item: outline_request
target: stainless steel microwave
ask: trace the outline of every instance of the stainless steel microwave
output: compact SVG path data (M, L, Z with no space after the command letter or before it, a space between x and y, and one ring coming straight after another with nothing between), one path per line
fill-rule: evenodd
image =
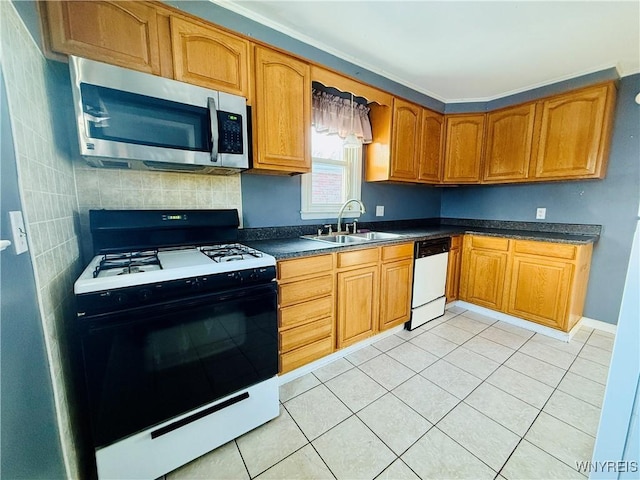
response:
M90 165L97 167L123 168L203 173L231 174L249 168L248 110L245 98L78 57L70 56L69 61L80 150L81 154Z

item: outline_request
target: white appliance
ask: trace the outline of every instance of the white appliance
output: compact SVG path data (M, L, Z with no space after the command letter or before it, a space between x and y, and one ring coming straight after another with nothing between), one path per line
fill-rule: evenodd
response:
M237 210L91 210L90 221L95 256L75 283L77 340L79 344L77 363L82 366L84 377L81 388L86 397L86 414L91 433L99 479L125 478L130 479L157 478L276 417L279 413L276 261L274 257L237 243L239 219Z
M427 240L416 242L415 247L415 256L411 320L405 324L408 330L412 330L444 314L446 301L445 293L448 259L448 252L450 248L450 238Z

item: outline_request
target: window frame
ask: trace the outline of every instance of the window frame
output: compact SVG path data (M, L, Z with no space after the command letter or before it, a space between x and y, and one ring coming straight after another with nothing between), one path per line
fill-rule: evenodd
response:
M312 199L312 173L308 173L301 176L301 209L300 213L303 220L313 220L333 218L337 218L342 204L338 205L334 204L313 204ZM362 144L359 148L349 149L344 149L343 154L352 156L347 160L348 166L346 170L347 181L346 184L345 201L353 198L361 200L362 180L362 170L364 150ZM343 214L343 218L360 218L360 207L355 202L348 205ZM344 161L312 157L312 170L314 163L320 163L328 165L342 165Z

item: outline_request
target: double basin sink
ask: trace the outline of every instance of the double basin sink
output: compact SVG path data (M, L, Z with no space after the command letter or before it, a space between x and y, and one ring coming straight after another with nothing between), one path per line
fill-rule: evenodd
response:
M360 244L370 242L390 240L404 237L402 235L390 233L371 231L373 232L368 232L349 234L337 234L317 236L304 236L304 238L327 243L344 245L355 244Z

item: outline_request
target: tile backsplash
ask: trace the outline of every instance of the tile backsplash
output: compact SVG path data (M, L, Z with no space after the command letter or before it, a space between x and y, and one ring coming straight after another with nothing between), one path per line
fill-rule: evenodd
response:
M70 360L66 346L67 330L73 316L72 285L81 268L79 246L76 228L77 202L72 162L67 153L66 139L60 137L61 128L56 115L59 98L56 85L60 80L35 44L11 2L0 1L0 37L2 69L5 79L17 162L18 180L31 258L34 270L40 314L42 321L65 467L70 478L79 478L78 440L72 410L73 397L70 393Z
M90 209L218 209L237 208L242 220L242 202L240 174L225 176L204 175L184 173L156 172L119 169L102 169L89 166L81 158L77 158L74 162L81 228L82 248L86 264L92 255L89 227L88 213Z

